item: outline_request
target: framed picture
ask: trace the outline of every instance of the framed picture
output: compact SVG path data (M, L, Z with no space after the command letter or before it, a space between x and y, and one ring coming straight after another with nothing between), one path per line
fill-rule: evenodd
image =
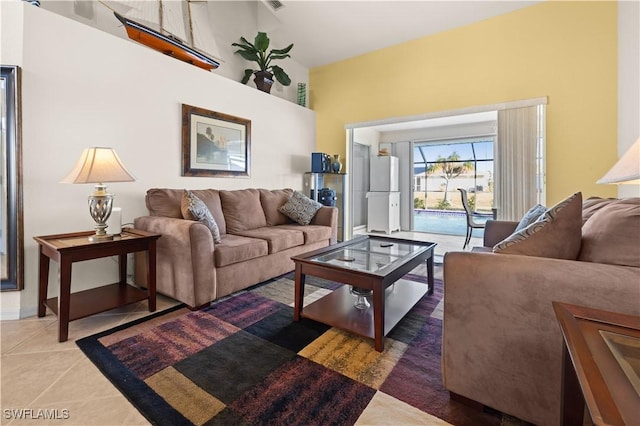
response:
M22 151L21 128L21 67L15 66L0 65L0 156L2 157L0 171L0 203L3 207L0 211L0 264L1 290L19 290L23 288L24 274L24 242L22 188Z
M182 176L217 177L248 177L250 169L250 149L251 121L249 120L188 105L182 104Z

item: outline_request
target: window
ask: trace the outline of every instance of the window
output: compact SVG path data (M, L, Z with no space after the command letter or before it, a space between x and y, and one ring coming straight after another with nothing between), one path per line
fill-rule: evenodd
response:
M466 189L477 211L492 212L494 179L493 173L494 161L493 154L494 136L481 137L414 143L414 174L416 183L414 193L414 198L422 199L426 209L453 210L461 210L462 206L458 188Z

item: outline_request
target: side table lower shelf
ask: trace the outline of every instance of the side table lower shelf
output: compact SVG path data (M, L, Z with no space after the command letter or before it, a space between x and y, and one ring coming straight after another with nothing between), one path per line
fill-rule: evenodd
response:
M75 320L113 309L122 306L149 299L148 291L133 286L128 284L115 283L99 287L70 294L69 322ZM46 299L45 304L54 314L58 315L58 297Z

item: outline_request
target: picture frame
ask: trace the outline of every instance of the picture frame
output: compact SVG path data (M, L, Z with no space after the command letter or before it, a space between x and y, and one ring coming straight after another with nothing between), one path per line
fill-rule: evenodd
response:
M182 104L182 176L209 177L250 177L251 120L246 119L185 104Z
M0 171L0 205L6 206L0 213L0 250L3 254L0 260L0 291L10 291L23 289L24 283L24 234L22 164L22 139L21 88L22 70L19 66L9 65L0 65L0 141L0 153L3 166Z

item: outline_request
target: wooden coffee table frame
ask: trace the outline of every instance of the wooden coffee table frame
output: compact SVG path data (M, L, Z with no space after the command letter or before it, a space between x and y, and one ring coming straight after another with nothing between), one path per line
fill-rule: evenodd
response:
M125 227L122 232L125 237L101 242L91 242L86 238L96 233L92 231L33 237L39 243L39 272L38 317L44 317L48 306L58 317L58 341L63 342L68 339L68 325L71 321L129 304L148 299L149 311L156 311L156 240L162 235ZM71 293L72 262L83 261L112 256L119 256L119 282L87 290ZM127 284L127 253L147 251L148 273L146 290ZM50 259L59 263L59 297L47 299Z
M366 337L374 339L375 350L381 352L384 348L384 338L393 328L425 294L433 294L434 282L433 265L433 255L435 244L399 239L363 236L335 245L292 257L295 264L295 287L294 320L298 321L304 317ZM424 250L419 250L406 256L400 265L390 265L374 273L341 267L312 260L316 256L347 248L369 239L393 243L405 243L424 246ZM347 284L303 308L303 302L306 274L345 284ZM360 310L354 307L355 296L351 295L348 285L372 290L372 309ZM390 288L396 282L423 262L427 263L428 285L405 280Z

